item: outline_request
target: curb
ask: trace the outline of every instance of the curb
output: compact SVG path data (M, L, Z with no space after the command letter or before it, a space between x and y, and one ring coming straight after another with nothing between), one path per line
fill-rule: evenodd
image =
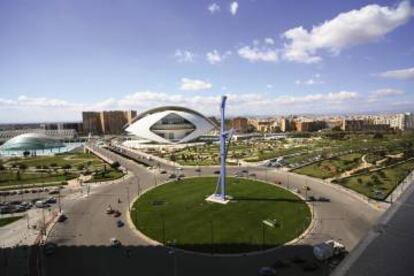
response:
M169 184L178 180L172 180L161 183L155 187L153 186L149 187L141 192L140 194L135 196L127 210L127 222L130 229L138 236L150 245L158 246L162 246L171 250L179 251L188 254L196 255L200 256L217 257L232 257L251 256L255 256L272 252L276 251L286 245L291 245L296 243L301 240L314 229L316 219L315 213L312 209L309 203L303 197L303 196L288 189L280 185L273 183L265 181L254 179L256 181L262 182L269 185L275 186L282 189L290 192L297 196L305 202L308 207L311 214L311 221L306 229L297 237L281 245L276 246L268 249L258 251L254 251L242 253L231 253L227 254L219 253L210 253L200 252L189 250L183 249L176 247L164 244L158 241L152 239L141 232L135 225L132 220L130 211L136 200L144 194L149 191L162 185ZM185 177L185 179L198 178L200 176L192 176L190 177ZM201 177L214 177L218 175L205 175ZM243 179L253 180L249 178L239 177Z

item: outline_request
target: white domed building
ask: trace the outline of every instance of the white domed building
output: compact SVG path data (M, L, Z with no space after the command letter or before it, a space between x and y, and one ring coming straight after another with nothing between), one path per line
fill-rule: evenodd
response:
M195 140L201 136L206 134L216 128L216 124L208 118L198 112L185 107L171 106L165 106L152 109L138 115L125 127L125 131L142 139L161 144L178 144L190 142Z
M0 148L3 151L27 151L40 150L60 148L64 147L63 143L57 139L51 137L41 133L26 133L14 137L9 140L3 144Z

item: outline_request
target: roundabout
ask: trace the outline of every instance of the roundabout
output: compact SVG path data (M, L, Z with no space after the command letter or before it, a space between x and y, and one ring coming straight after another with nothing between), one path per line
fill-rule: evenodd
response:
M311 211L305 201L289 191L267 183L249 179L231 177L227 179L227 190L232 200L226 205L209 202L204 200L215 191L218 177L193 177L167 183L152 189L141 195L132 205L130 216L138 231L150 239L159 243L191 251L206 253L229 254L244 253L264 250L280 246L299 237L309 226L311 222Z

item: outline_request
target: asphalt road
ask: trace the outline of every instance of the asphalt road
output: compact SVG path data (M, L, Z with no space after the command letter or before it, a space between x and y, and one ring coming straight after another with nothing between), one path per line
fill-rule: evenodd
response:
M116 184L104 185L92 189L89 196L79 199L73 198L64 199L62 203L64 211L69 218L66 222L56 224L49 236L49 240L60 245L52 256L43 257L42 275L125 275L135 273L142 275L257 275L257 270L262 266L270 265L277 259L290 260L297 255L311 261L311 245L330 239L335 239L343 243L350 251L368 231L382 212L361 199L318 180L271 169L248 167L228 168L228 175L246 169L258 179L274 183L282 182L282 185L291 189L302 189L301 195L305 196L303 189L304 185L310 186L307 196L323 196L330 199L330 202L316 202L311 204L315 214L315 225L304 239L293 245L281 247L274 251L248 256L228 257L191 254L162 247L151 246L141 239L126 225L121 228L117 227L115 218L104 213L109 204L122 212L121 219L125 221L129 202L136 196L139 190L147 189L167 180L169 174L178 172L175 168L161 164L161 168L151 170L119 155L104 149L97 149L101 153L118 162L135 175ZM213 175L217 168L211 167L202 167L200 173L193 168L183 168L182 172L186 176ZM303 273L303 264L295 264L279 270L279 275L299 275ZM108 245L111 237L117 237L124 245L119 248L113 248ZM306 275L322 275L327 272L324 267L312 273L306 272ZM132 158L139 158L135 153L129 153ZM167 174L160 175L160 170L167 170Z
M376 226L371 229L365 239L362 240L355 249L344 261L335 272L335 276L371 275L382 276L390 275L395 276L412 275L414 270L414 264L411 257L414 246L413 230L414 226L413 216L414 196L414 183L411 184L401 197L388 209L378 222Z

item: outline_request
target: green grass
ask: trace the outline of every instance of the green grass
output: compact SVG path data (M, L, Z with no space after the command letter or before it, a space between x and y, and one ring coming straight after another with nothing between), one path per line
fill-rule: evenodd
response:
M73 168L79 165L83 165L87 166L89 164L90 168L97 167L101 167L103 164L103 162L93 154L77 153L66 153L64 154L58 154L53 156L49 156L29 157L24 159L16 160L12 162L8 162L7 165L12 165L13 163L20 164L24 164L28 167L47 166L51 167L52 164L56 164L59 168L65 165L71 165Z
M414 168L414 160L410 160L401 164L389 167L378 171L346 178L337 181L337 183L342 185L348 188L356 191L367 196L367 197L380 200L384 200L393 190Z
M68 173L66 176L62 173L55 173L49 174L45 173L23 172L20 173L20 179L17 179L15 171L3 170L0 174L0 187L5 186L17 186L27 184L39 184L44 183L57 182L66 181L77 177L77 174ZM15 187L18 188L20 187Z
M336 158L327 160L320 161L304 167L297 169L293 170L293 172L310 176L323 179L334 177L346 171L354 168L359 165L362 154L358 153L351 153L353 154L348 154L340 156Z
M89 182L100 181L98 182L113 180L122 177L123 173L113 169L93 154L79 153L65 153L52 156L44 156L21 158L13 158L4 162L5 168L4 170L0 171L0 189L25 188L39 186L44 186L59 185L63 182L77 177L86 171L101 171L105 166L108 172L106 175L95 175ZM28 169L20 171L20 179L16 175L17 171L11 168L14 163L18 168L20 164L24 164ZM70 168L67 174L60 168L66 165L70 165ZM38 168L46 166L47 168L42 171ZM55 164L54 167L50 165Z
M99 172L92 176L92 178L86 183L93 182L102 182L114 180L119 178L123 176L124 174L123 172L118 170L112 169L108 169L106 173L103 174Z
M226 205L205 202L205 198L215 191L217 177L202 177L185 179L160 186L144 194L134 203L131 214L132 220L145 235L161 242L173 244L180 248L205 252L228 253L245 252L258 250L277 246L285 243L299 236L308 226L311 220L311 213L305 202L290 192L272 185L257 181L233 178L228 178L228 194L234 197L233 201ZM280 222L279 226L272 228L261 223L265 219L276 219Z
M12 217L0 218L0 227L2 227L12 223L22 218L24 216L16 216Z

